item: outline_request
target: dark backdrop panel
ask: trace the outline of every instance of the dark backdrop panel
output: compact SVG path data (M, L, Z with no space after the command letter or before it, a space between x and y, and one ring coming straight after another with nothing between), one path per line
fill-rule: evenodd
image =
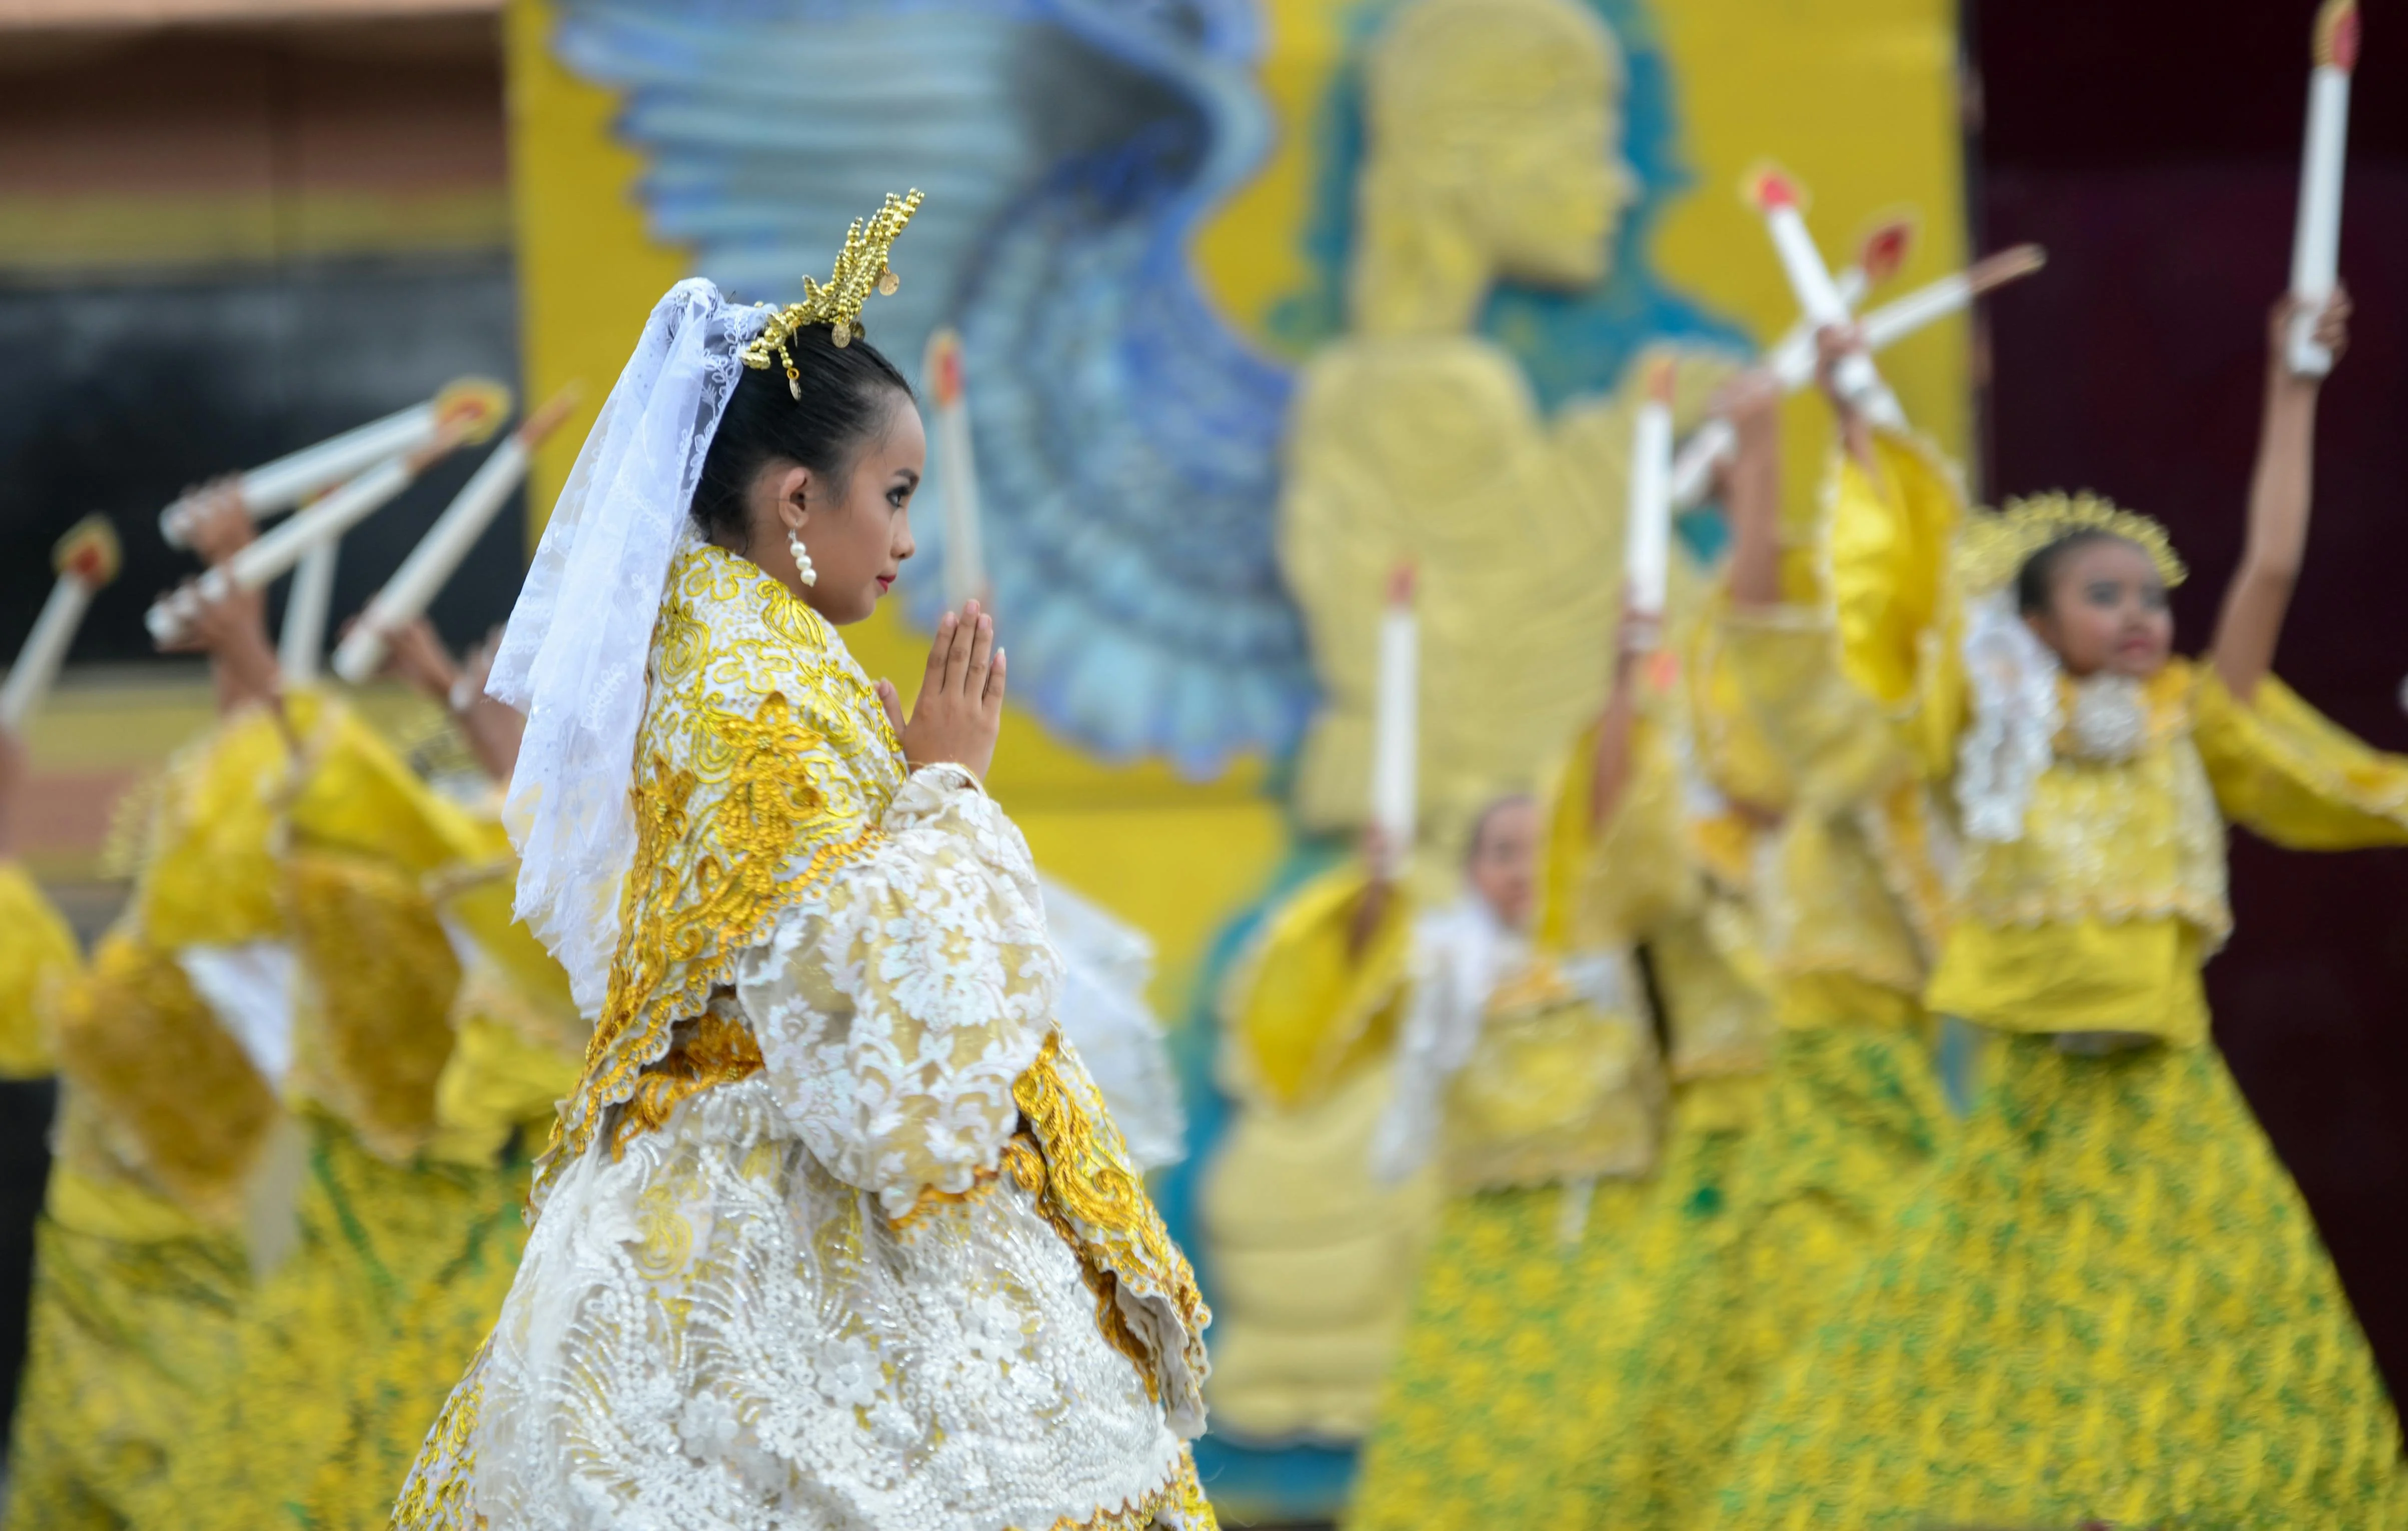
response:
M2178 597L2178 647L2200 649L2240 550L2262 384L2264 312L2286 279L2311 13L2306 0L2203 13L2165 0L2028 0L1983 6L1972 28L1986 109L1979 163L1985 242L2042 241L2053 256L2044 275L2001 297L1992 316L1989 487L1993 494L2089 487L2168 521L2195 577ZM2238 937L2208 971L2219 1037L2250 1099L2317 1216L2398 1396L2408 1391L2408 851L2312 856L2281 852L2238 835L2233 863ZM2378 7L2357 87L2342 266L2359 306L2352 352L2325 392L2319 426L2315 525L2306 570L2278 656L2279 671L2313 702L2383 748L2408 749L2400 689L2408 663L2401 589L2408 570L2408 305L2397 279L2408 260L2408 29Z
M50 582L49 547L65 526L95 508L112 515L126 544L126 573L98 601L74 649L74 660L133 660L151 651L140 617L152 597L197 567L159 537L155 516L186 485L260 463L428 396L452 378L476 372L516 384L515 285L507 254L480 257L338 262L270 272L58 288L0 288L0 652L15 651ZM338 568L335 620L357 610L427 528L489 447L457 452L345 538ZM436 624L458 646L506 616L523 568L524 515L516 505L503 512L433 609Z

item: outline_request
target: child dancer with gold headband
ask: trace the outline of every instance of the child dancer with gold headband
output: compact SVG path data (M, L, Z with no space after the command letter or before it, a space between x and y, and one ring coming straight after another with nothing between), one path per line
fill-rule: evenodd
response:
M2173 659L2166 592L2184 573L2158 524L2089 496L2045 495L1970 519L1955 538L1953 582L1917 575L1944 566L1900 482L1917 470L1897 442L1877 438L1843 465L1831 529L1832 579L1887 590L1850 621L1791 639L1825 644L1860 686L1911 676L1915 729L1963 831L1956 904L1927 995L1930 1008L1984 1027L1995 1056L1962 1143L1752 1417L1703 1524L1732 1528L1839 1524L1879 1530L1944 1524L2393 1525L2401 1512L2399 1428L2366 1344L2306 1209L2211 1043L2200 969L2229 931L2224 837L2228 820L2292 848L2328 850L2408 841L2408 762L2372 752L2312 710L2268 672L2305 541L2315 384L2280 363L2287 302L2277 308L2246 549L2205 662ZM2347 305L2338 299L2320 318L2319 339L2340 350Z

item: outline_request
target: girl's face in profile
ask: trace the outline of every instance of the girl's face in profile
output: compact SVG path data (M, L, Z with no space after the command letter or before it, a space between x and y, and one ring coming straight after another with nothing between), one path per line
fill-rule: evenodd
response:
M908 512L923 475L925 454L924 431L916 407L897 393L883 426L859 448L846 480L839 485L790 461L765 465L752 492L752 530L742 551L834 625L847 625L867 618L916 550ZM814 582L803 583L787 536L799 523L799 536L815 572Z
M2142 548L2119 537L2100 537L2066 550L2050 571L2049 603L2045 610L2026 615L2032 631L2056 652L2066 670L2077 679L2103 673L2145 680L2160 672L2170 658L2172 623L2166 588L2153 561Z

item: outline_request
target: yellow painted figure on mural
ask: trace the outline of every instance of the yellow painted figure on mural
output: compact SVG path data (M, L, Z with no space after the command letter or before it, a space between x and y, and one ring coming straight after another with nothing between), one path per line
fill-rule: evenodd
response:
M1700 1524L1713 1526L2018 1524L2398 1525L2403 1512L2399 1426L2370 1351L2303 1202L2241 1097L2211 1038L2200 968L2228 934L2226 823L2304 851L2408 843L2408 761L2369 751L2280 684L2270 666L2306 539L2315 384L2283 365L2286 299L2271 323L2264 426L2243 551L2206 658L2174 658L2166 592L2184 573L2159 524L2090 496L2044 495L1967 520L1945 560L1928 556L1914 510L1949 499L1920 452L1885 436L1844 462L1832 514L1832 584L1866 598L1837 605L1838 623L1793 611L1788 643L1823 650L1856 686L1903 685L1905 723L1962 830L1955 909L1926 993L1930 1007L1982 1027L1992 1055L1961 1142L1751 1416ZM2321 315L2318 339L2340 351L2346 300Z
M1616 154L1625 77L1620 46L1590 11L1570 0L1415 0L1375 40L1366 65L1367 158L1356 188L1357 240L1349 275L1350 334L1313 355L1293 407L1279 531L1283 569L1305 614L1324 700L1297 763L1297 808L1308 828L1347 832L1364 820L1377 612L1392 569L1414 565L1424 640L1419 763L1422 823L1442 864L1459 852L1470 817L1500 794L1534 791L1607 690L1631 408L1627 399L1584 401L1548 418L1510 353L1474 331L1481 307L1499 280L1577 290L1606 276L1615 228L1639 190ZM1222 1427L1242 1438L1355 1438L1364 1429L1410 1298L1411 1254L1428 1238L1435 1198L1426 1179L1385 1190L1366 1180L1371 1137L1389 1087L1393 1035L1369 1029L1352 1002L1323 1014L1293 1002L1283 1011L1302 1034L1270 1041L1233 1033L1238 1110L1206 1179L1204 1220L1223 1302L1214 1396ZM1255 1046L1326 1066L1285 1087ZM1716 367L1684 367L1682 397L1702 401Z

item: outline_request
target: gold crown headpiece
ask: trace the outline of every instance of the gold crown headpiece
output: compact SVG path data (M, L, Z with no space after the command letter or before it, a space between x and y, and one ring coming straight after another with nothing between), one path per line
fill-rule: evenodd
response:
M2118 508L2107 499L2093 494L2055 493L2010 500L2000 512L1975 515L1968 521L1956 555L1957 573L1968 590L1978 594L2000 589L2014 581L2027 561L2046 547L2069 536L2084 533L2105 534L2135 544L2149 557L2168 588L2181 584L2187 574L2162 524L2150 517Z
M743 349L740 359L748 368L767 369L774 357L783 365L791 393L800 400L799 375L787 346L796 331L814 323L829 325L833 345L844 349L861 330L860 314L872 291L892 296L900 283L888 263L891 248L921 205L924 194L916 189L902 196L889 193L881 209L869 219L853 222L827 283L822 284L808 276L803 277L804 299L784 307L769 318L758 336Z

